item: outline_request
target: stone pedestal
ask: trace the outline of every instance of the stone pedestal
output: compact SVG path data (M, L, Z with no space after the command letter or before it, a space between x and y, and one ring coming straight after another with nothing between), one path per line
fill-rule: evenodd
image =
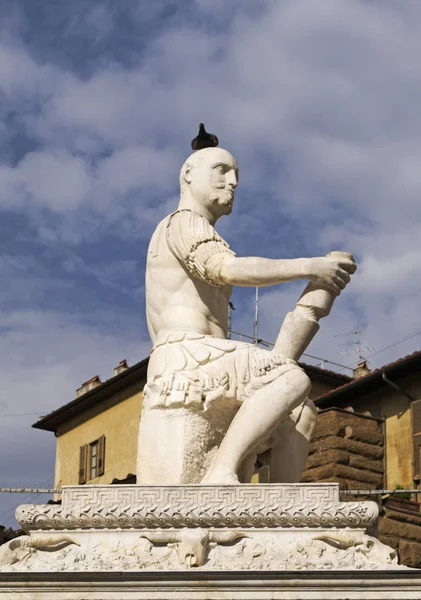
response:
M7 600L419 600L421 596L421 571L409 569L401 571L300 571L203 571L192 570L179 572L135 572L11 573L0 573L0 600Z
M375 527L379 509L374 502L340 502L338 484L269 484L264 485L212 486L70 486L63 489L62 505L21 505L15 515L28 534L0 547L0 600L130 600L293 599L421 599L421 571L398 566L395 551L367 533Z
M340 502L338 484L281 484L253 485L232 486L88 486L71 486L63 488L62 505L21 505L16 512L16 518L29 535L10 542L0 549L0 563L2 571L178 571L190 569L223 570L300 570L399 569L395 551L365 532L376 524L378 508L374 502Z

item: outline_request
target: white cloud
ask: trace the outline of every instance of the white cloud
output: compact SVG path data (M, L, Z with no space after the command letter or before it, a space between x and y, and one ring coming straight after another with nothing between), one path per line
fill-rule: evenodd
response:
M55 212L60 206L60 212L66 212L81 206L91 190L91 181L86 165L81 159L68 154L45 151L27 153L16 167L0 165L0 188L2 192L0 205L10 208L29 205L45 207Z
M162 176L163 167L176 176L178 163L175 155L166 149L160 150L140 146L134 147L130 146L115 152L110 156L101 161L97 173L99 184L111 198L122 197L137 189L152 189L155 195L157 190L162 191L177 187L177 184Z
M32 199L54 211L57 204L63 211L77 207L82 204L91 190L91 184L88 170L82 159L69 155L50 152L35 152L26 155L19 164L19 169L21 177L21 181L24 185L30 201Z
M31 100L36 102L39 97L43 97L52 92L53 84L60 75L57 69L51 65L42 65L36 62L30 55L27 49L18 43L10 43L8 40L0 45L0 91L5 94L5 100L13 103L17 100Z

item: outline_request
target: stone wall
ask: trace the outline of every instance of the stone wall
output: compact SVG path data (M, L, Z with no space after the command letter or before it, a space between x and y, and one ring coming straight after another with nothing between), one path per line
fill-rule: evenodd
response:
M413 487L413 469L412 465L413 451L411 401L399 391L389 386L379 385L377 389L368 391L364 394L359 394L349 401L356 413L362 413L368 410L373 417L384 419L385 427L385 450L386 460L385 489L393 489L399 485L409 489ZM412 375L402 378L396 381L401 389L415 399L421 398L421 379L419 371Z
M310 446L310 450L302 480L304 482L338 482L343 490L355 489L362 490L383 489L384 467L383 422L378 419L337 408L332 408L320 411L315 431Z
M410 510L403 508L400 509L396 507L390 508L386 506L384 509L384 513L379 520L379 528L378 532L380 541L392 547L397 551L401 563L410 567L421 568L421 514L419 511L419 505L414 504L414 510Z
M384 489L384 454L383 421L348 410L332 408L320 412L310 447L310 451L302 481L307 482L338 482L342 490L356 489L363 490ZM401 564L412 567L421 568L421 516L419 504L412 502L401 502L398 496L393 496L382 506L378 527L378 534L381 541L397 550ZM356 496L342 494L342 500L356 500ZM366 496L367 499L381 501L381 496Z

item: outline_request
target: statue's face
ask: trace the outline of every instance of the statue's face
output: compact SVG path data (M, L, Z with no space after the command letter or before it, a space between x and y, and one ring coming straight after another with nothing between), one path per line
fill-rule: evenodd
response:
M234 199L234 192L238 182L238 166L233 156L226 150L219 148L210 148L201 150L191 157L191 165L186 174L186 181L189 185L192 195L203 204L207 206L211 213L216 217L231 213Z

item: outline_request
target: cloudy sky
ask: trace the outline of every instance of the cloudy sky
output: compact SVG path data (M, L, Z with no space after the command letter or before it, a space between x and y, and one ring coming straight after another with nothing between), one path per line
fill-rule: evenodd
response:
M0 348L1 370L0 413L0 487L53 485L54 435L30 429L36 418L73 399L78 385L98 373L104 381L123 357L131 364L147 356L150 346L144 318L144 267L147 244L156 223L177 205L179 168L190 151L190 142L201 120L238 159L241 177L233 215L218 228L238 254L277 257L319 256L335 249L352 251L360 268L307 352L352 367L358 357L337 354L352 349L337 345L357 338L337 335L361 329L361 344L374 348L370 366L375 368L420 348L421 237L421 3L383 0L77 0L1 0L0 5ZM266 289L260 296L260 337L273 341L284 315L302 290L303 283ZM235 291L233 329L249 334L253 331L254 289ZM13 505L42 498L0 495L0 523L13 524ZM412 336L388 351L381 349Z

